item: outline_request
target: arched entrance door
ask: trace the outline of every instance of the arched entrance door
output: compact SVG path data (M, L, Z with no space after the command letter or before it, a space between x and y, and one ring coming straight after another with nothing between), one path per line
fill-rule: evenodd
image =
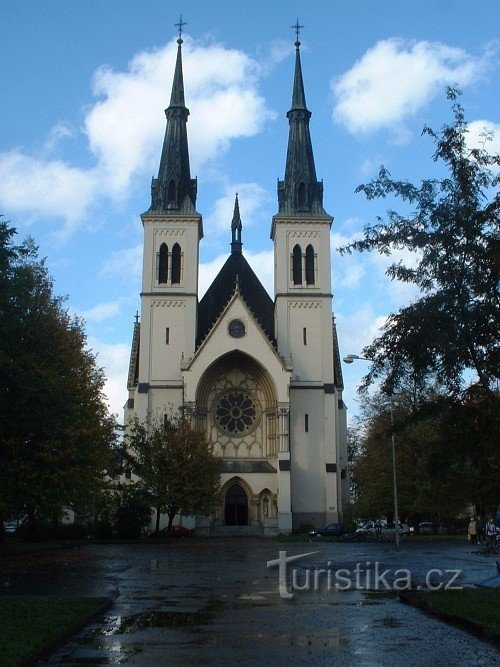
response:
M243 488L238 484L233 484L226 494L225 501L225 524L231 526L239 526L248 524L248 501L247 496Z

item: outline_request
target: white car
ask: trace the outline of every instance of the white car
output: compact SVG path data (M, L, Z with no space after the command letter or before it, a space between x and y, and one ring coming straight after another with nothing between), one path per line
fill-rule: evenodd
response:
M394 523L387 523L383 524L378 521L371 521L356 530L357 533L363 532L380 533L391 533L395 532L395 527ZM406 524L399 523L399 533L402 535L411 533L410 527Z

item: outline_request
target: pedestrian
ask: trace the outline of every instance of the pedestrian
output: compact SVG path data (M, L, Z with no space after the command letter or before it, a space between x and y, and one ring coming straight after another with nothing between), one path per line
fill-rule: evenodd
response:
M487 542L487 547L492 548L495 546L497 529L494 521L493 517L490 517L485 530Z
M468 542L472 544L476 544L477 546L477 523L475 517L471 517L468 527Z

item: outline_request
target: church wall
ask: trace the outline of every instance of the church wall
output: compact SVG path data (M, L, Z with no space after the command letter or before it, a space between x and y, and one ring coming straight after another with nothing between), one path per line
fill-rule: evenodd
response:
M325 462L323 445L325 433L325 425L323 405L323 398L324 394L322 389L303 389L293 388L291 392L290 425L291 474L292 494L292 512L313 512L324 507L325 502L324 491Z

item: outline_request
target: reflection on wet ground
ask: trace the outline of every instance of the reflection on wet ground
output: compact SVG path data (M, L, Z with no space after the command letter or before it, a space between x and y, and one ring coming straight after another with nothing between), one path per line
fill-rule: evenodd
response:
M7 581L12 592L57 593L71 595L110 595L116 600L112 609L55 653L49 663L62 665L119 664L142 665L205 665L254 664L417 665L493 665L499 658L494 646L430 618L415 609L401 604L393 592L333 591L324 582L317 589L295 591L292 599L279 597L277 568L268 569L265 564L285 549L289 555L311 552L313 547L318 553L301 563L299 577L302 583L306 572L329 563L331 571L354 570L357 563L378 563L382 569L408 568L416 582L423 582L428 568L463 569L462 584L471 585L488 575L495 562L469 554L463 546L453 542L422 546L405 543L398 554L390 544L300 543L279 543L273 540L246 538L194 540L168 544L93 545L65 551L54 563L31 561L0 565L1 581Z

